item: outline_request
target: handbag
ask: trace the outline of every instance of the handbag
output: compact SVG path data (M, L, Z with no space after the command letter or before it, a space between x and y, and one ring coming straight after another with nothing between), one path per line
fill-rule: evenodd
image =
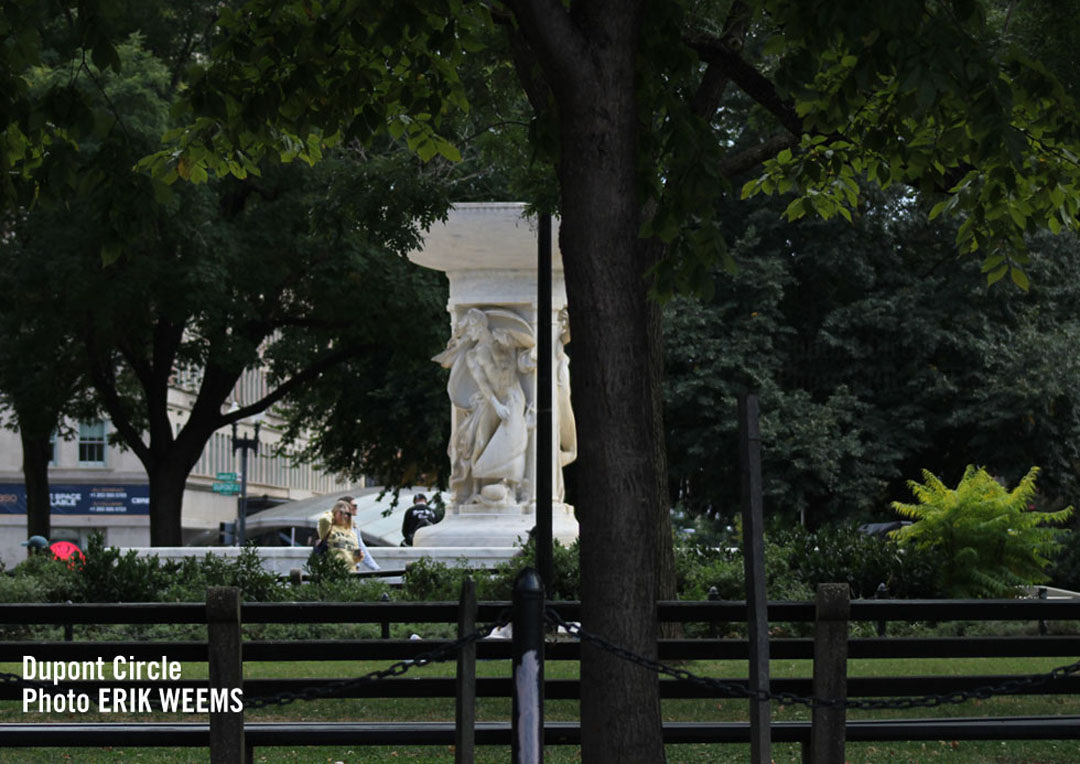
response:
M328 541L330 533L328 532L326 536L320 539L314 547L313 552L316 555L324 555L328 550Z

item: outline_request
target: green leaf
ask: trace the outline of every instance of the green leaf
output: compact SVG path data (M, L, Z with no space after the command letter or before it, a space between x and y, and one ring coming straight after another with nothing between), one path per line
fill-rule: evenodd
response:
M805 198L800 197L792 201L785 210L784 214L789 222L802 218L807 213L807 206Z
M155 199L160 205L168 205L172 200L174 195L171 187L164 179L160 179L152 176L151 181Z
M436 145L429 137L425 136L422 140L419 141L415 147L416 154L422 162L429 162L438 152Z
M1003 264L991 272L987 276L987 284L992 285L1001 279L1009 271L1009 267L1007 264Z
M1022 269L1014 266L1010 271L1010 275L1014 284L1025 292L1029 290L1030 284L1028 277Z
M1023 229L1026 225L1026 218L1022 211L1014 204L1007 204L1008 211L1011 218L1018 228Z
M100 253L103 266L109 266L116 262L121 256L123 252L123 246L121 242L113 241L109 241L102 244Z

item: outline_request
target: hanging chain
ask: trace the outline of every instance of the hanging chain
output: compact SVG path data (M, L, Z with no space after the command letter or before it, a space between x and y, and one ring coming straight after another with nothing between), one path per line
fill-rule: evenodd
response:
M509 612L505 611L500 617L498 621L484 626L473 632L421 655L394 663L384 669L373 671L361 676L310 687L297 691L283 691L266 697L245 698L244 706L247 710L263 708L269 706L283 706L298 700L312 700L342 694L355 687L404 674L413 668L451 659L462 648L489 636L491 632L510 623Z
M716 691L723 697L734 697L762 701L774 700L783 705L803 705L813 708L838 708L868 710L900 710L962 703L974 699L986 699L995 695L1012 694L1067 677L1080 672L1080 662L1055 668L1046 674L1025 676L1005 681L996 685L980 687L971 690L909 698L875 698L859 699L806 697L787 692L773 692L751 689L741 682L726 681L705 677L640 656L582 628L578 623L565 621L554 609L548 608L545 615L548 622L561 627L583 642L587 642L631 663L675 679Z

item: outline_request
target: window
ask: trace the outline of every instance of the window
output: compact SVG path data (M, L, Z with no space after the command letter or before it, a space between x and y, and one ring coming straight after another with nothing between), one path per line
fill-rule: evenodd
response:
M102 420L88 422L80 422L78 447L79 457L79 464L83 466L105 466L106 443L105 432L105 424Z
M49 441L49 459L48 466L56 466L57 462L57 452L56 448L57 444L57 433L55 430L50 434Z

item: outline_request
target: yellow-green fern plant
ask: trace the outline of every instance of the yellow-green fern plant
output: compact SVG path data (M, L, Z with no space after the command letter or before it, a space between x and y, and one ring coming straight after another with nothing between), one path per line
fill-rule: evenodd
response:
M949 597L962 598L1010 597L1017 595L1019 587L1047 582L1046 569L1060 544L1058 539L1065 531L1046 526L1067 520L1073 511L1072 505L1055 512L1029 511L1039 468L1034 466L1011 492L984 469L968 465L956 489L951 489L928 470L923 470L924 484L910 480L908 484L918 502L912 505L894 501L891 506L902 516L916 522L892 533L901 549L909 547L932 550L942 558L940 587Z

